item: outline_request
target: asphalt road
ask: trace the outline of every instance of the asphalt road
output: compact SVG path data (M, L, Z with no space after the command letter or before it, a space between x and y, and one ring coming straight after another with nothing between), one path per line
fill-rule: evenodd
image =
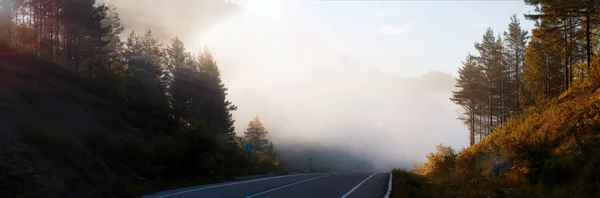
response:
M384 197L387 191L390 173L310 173L308 174L300 174L272 177L246 181L222 183L192 187L166 191L142 197L145 198L236 198L240 197L245 198L249 198L253 197L260 198L287 197L285 198L375 198Z

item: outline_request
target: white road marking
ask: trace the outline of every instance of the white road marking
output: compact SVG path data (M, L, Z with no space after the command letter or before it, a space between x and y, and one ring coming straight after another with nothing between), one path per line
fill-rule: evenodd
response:
M221 187L235 185L240 184L253 182L267 180L273 179L280 178L295 176L305 175L307 174L294 174L292 175L288 175L272 177L257 179L253 180L230 183L219 185L210 186L192 189L178 192L170 194L158 196L154 197L156 198L161 198L173 196L196 191Z
M248 196L245 198L250 198L265 194L271 192L288 187L302 183L309 181L318 179L329 176L334 175L336 174L328 174L330 175L326 175L318 177L308 179L304 180L294 183L282 186L272 189L262 192Z
M355 190L365 182L377 173L374 173L368 177L353 188L341 197L342 198L346 198L348 196Z
M385 194L384 198L389 198L390 194L391 194L392 182L392 177L393 177L392 173L390 173L390 177L389 181L388 188L386 195Z

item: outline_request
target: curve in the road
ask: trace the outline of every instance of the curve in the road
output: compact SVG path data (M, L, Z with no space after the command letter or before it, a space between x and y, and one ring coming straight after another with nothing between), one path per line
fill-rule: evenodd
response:
M389 182L391 178L389 173L319 173L301 174L289 175L234 182L208 185L169 190L142 197L145 198L196 198L200 197L207 198L254 198L258 197L265 198L276 198L280 197L293 198L303 198L307 197L316 198L328 198L332 197L353 198L379 198L384 197L389 194L390 189Z
M245 198L250 198L258 196L274 191L288 187L302 183L307 182L313 180L319 179L325 177L331 176L336 174L328 174L330 175L326 175L318 177L308 179L304 180L294 183L282 186L265 191L248 196Z
M306 174L295 174L293 175L288 175L280 176L265 178L258 179L246 181L237 182L211 186L196 188L192 189L169 194L165 195L158 196L155 198L163 198L192 192L197 191L208 189L221 187L234 185L246 183L261 181L266 180L281 178L295 176L304 175Z

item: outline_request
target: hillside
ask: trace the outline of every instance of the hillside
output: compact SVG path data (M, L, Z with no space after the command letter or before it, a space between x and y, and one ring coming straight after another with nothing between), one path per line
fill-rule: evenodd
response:
M161 189L230 180L235 176L277 171L277 167L268 158L246 157L238 146L220 142L222 130L214 127L220 122L213 117L207 117L204 122L195 123L192 127L177 122L171 117L187 119L184 114L163 109L148 99L148 90L140 87L137 78L115 76L110 73L102 74L90 79L50 62L1 46L0 51L0 137L0 197L137 197ZM214 90L201 84L194 84L189 88L197 94L196 98L203 106L202 112L215 113L215 109Z
M514 117L484 140L456 155L438 148L438 153L432 153L428 163L416 170L416 174L395 169L394 175L398 179L394 181L395 197L427 197L431 196L466 197L594 197L600 196L600 172L598 168L600 164L600 133L600 89L596 86L579 86L569 90L558 98L528 109L520 116Z
M118 120L122 117L137 117L136 112L122 109L119 105L124 105L125 101L115 96L115 92L99 84L90 82L67 70L32 56L18 53L3 46L0 50L0 120L0 133L3 138L0 141L0 148L2 152L0 175L5 176L15 174L19 177L32 179L27 184L2 186L3 197L14 195L13 193L42 193L51 197L61 197L66 195L74 197L90 194L98 193L92 183L112 178L126 176L132 180L140 177L129 168L120 163L112 162L92 151L82 143L86 135L95 130L105 130L125 136L133 136L138 141L144 141L139 134L139 126L130 125ZM0 183L11 182L20 178L0 177L8 180ZM35 167L10 167L14 163L22 166L27 164ZM34 179L40 176L46 178L44 182Z

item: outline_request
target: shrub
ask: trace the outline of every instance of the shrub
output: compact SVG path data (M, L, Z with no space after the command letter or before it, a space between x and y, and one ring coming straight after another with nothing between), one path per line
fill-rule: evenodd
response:
M419 175L403 170L397 169L392 170L392 192L391 197L396 197L400 198L409 197L417 197L423 194L423 189L426 182L426 179Z
M446 177L450 174L453 169L455 165L456 157L457 156L456 152L452 147L448 146L444 146L443 144L438 144L435 153L430 153L427 157L428 161L424 165L424 167L420 168L420 173L427 176L434 178L441 178Z

